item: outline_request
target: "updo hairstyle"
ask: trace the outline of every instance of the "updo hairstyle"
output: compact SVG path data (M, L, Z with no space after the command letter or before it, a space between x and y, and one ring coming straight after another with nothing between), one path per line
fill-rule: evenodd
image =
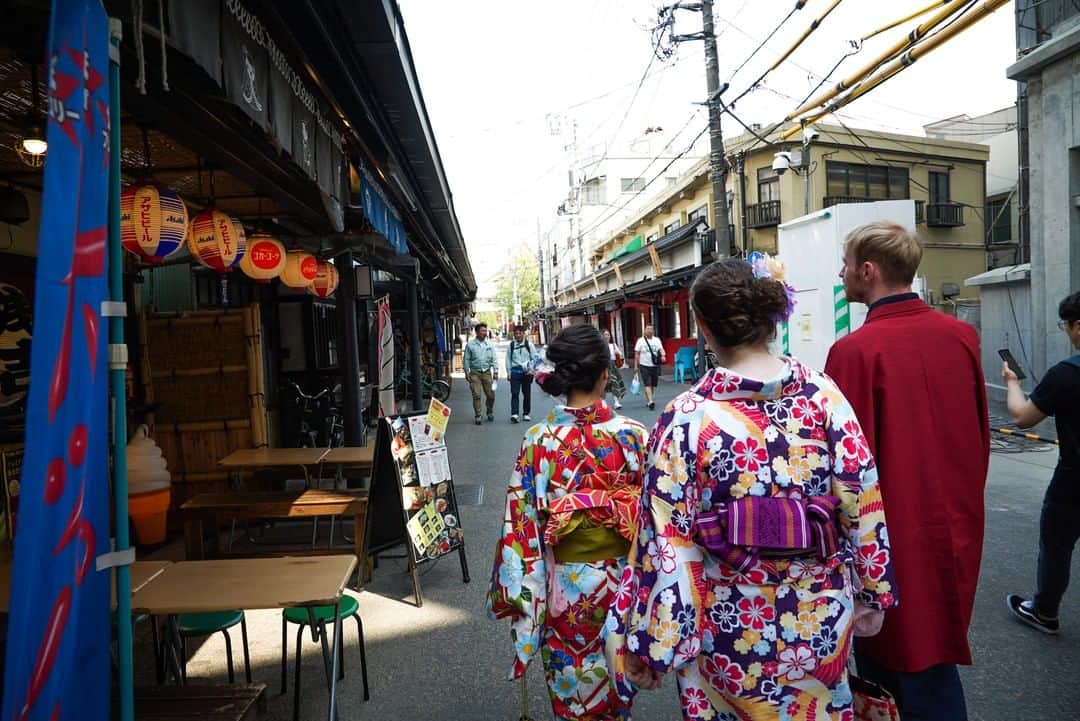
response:
M770 340L775 334L775 323L786 312L788 300L784 286L773 278L756 278L750 264L740 258L727 258L712 263L699 273L690 290L691 303L697 321L706 327L718 345L724 348Z
M554 396L564 396L574 390L588 392L595 388L603 372L609 367L610 353L608 345L598 330L590 325L572 325L562 329L547 347L546 358L555 369L539 381L543 391Z

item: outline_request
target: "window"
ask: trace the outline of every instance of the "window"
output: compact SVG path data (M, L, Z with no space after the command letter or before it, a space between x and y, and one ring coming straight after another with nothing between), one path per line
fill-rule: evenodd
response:
M775 171L770 167L766 167L757 169L758 187L758 202L776 201L780 200L779 183L779 177Z
M605 204L606 200L606 177L603 176L586 180L582 187L582 204L586 206L601 205Z
M621 178L621 193L642 192L645 188L645 179L641 177L634 178Z
M932 172L929 173L929 202L932 204L945 204L951 202L950 196L949 177L948 172Z
M660 234L655 232L646 236L646 243L651 243L657 240Z
M678 229L681 225L681 220L677 219L664 226L663 230L665 235L666 235Z
M703 219L708 223L708 214L707 203L689 212L687 219L687 223L692 226L698 219Z
M827 161L826 170L827 196L870 199L904 199L909 197L909 173L907 168L887 166L875 166L833 161Z
M988 201L986 211L986 219L989 226L990 241L992 244L1007 243L1012 241L1012 233L1011 210L1008 197Z

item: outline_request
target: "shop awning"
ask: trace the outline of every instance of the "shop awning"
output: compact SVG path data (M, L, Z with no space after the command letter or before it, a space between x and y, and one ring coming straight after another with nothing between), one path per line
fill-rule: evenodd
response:
M644 241L642 235L637 235L632 239L611 254L604 262L608 263L638 251L642 249Z

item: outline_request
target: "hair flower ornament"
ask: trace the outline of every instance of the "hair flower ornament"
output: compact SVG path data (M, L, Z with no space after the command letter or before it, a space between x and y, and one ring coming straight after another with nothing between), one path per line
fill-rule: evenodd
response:
M756 278L768 278L780 283L784 288L787 299L787 307L774 319L778 322L786 321L792 314L796 304L795 289L786 280L786 268L783 262L767 253L754 251L747 257L747 261L750 265Z
M538 363L534 363L535 372L534 373L534 380L542 389L547 379L555 370L554 365L545 359Z

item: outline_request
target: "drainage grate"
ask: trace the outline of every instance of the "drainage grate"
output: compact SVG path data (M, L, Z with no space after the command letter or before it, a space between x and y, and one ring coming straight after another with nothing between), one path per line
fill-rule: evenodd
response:
M455 486L455 493L457 502L459 506L479 506L483 505L484 486L476 484L461 484Z

